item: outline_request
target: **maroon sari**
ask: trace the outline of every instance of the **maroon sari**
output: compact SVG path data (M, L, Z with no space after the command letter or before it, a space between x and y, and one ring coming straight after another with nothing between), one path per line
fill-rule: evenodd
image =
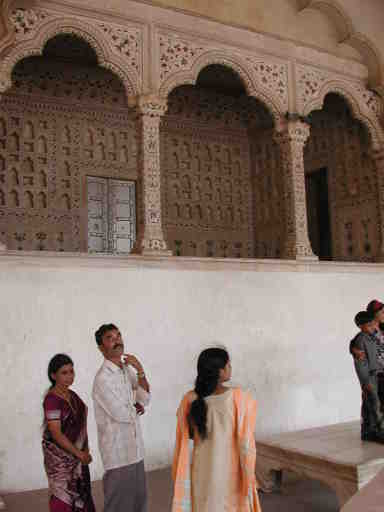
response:
M95 512L91 491L89 468L81 463L77 458L60 447L54 440L47 426L44 431L42 444L44 457L44 463L51 494L50 507L50 512L70 512L74 511L89 512ZM88 444L87 433L87 408L83 402L76 393L70 390L70 405L66 400L49 391L43 402L45 423L50 420L60 420L62 433L80 450L86 449Z

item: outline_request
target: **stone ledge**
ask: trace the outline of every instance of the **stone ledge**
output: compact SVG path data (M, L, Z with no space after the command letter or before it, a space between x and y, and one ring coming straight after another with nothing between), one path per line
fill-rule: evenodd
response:
M123 268L131 269L138 268L151 268L181 270L210 271L236 271L259 272L284 272L319 273L380 273L384 271L384 263L335 262L269 259L244 259L187 257L160 255L129 255L125 256L98 254L40 251L12 251L6 250L0 252L0 266L26 266L50 268L77 268L81 267L110 269Z

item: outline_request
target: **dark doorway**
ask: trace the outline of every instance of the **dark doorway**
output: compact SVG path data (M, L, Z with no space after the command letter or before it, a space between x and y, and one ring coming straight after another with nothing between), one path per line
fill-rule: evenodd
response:
M318 256L320 260L332 260L332 254L330 223L329 208L328 185L328 172L327 168L323 168L313 171L307 174L305 179L306 191L309 238L312 246L313 252Z

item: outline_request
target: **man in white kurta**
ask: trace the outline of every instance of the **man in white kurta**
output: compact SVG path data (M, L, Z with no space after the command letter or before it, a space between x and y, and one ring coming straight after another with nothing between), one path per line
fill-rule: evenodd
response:
M93 388L93 398L98 434L98 443L105 471L103 479L104 495L104 512L147 512L147 496L144 466L144 446L139 417L143 412L150 399L150 389L142 366L136 357L131 354L124 354L124 346L119 329L114 324L105 324L98 329L95 334L97 344L104 357L104 361L95 378Z

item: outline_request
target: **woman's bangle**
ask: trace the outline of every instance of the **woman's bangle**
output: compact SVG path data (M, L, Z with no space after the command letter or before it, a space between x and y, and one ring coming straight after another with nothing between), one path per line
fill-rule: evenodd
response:
M137 376L140 380L141 379L145 377L145 372L143 371L141 372L137 372Z

